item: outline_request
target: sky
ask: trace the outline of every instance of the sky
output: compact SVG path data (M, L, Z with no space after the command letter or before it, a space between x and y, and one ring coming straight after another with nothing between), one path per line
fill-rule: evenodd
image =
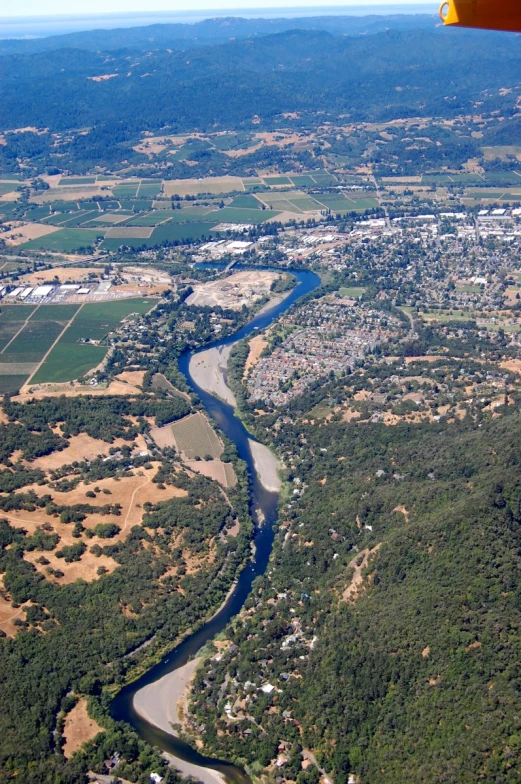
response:
M30 17L91 14L154 12L171 12L200 9L208 10L229 9L241 9L265 7L284 7L321 6L317 0L76 0L73 4L68 0L8 0L0 0L0 18L26 16ZM396 0L339 0L327 0L325 5L346 7L350 5L365 6L385 5L397 6ZM418 0L398 0L400 5L418 5Z

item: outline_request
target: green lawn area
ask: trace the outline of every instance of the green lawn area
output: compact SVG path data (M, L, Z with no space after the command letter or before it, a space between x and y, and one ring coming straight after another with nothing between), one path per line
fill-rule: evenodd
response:
M279 194L262 194L262 201L269 205L270 210L278 212L287 212L299 214L303 214L303 211L287 198L284 198L284 193Z
M229 206L238 208L261 209L262 206L258 199L254 196L250 194L241 194L233 199L233 200Z
M456 321L465 321L474 320L479 317L479 314L473 311L443 311L428 312L423 312L419 314L421 318L429 321L436 320L440 322L440 323Z
M133 199L131 200L126 198L124 199L119 199L118 202L110 202L116 205L110 209L119 209L119 203L123 210L127 210L133 212L150 211L153 207L153 201L150 199ZM168 202L167 206L169 206Z
M265 183L270 186L278 186L287 185L292 186L292 181L288 177L284 176L275 176L271 177L262 177Z
M5 217L9 216L13 213L17 206L17 202L0 202L0 216Z
M96 183L96 177L91 177L87 176L83 177L79 176L80 177L62 177L59 182L59 186L70 186L91 185Z
M245 177L247 178L243 178L243 184L245 189L251 188L263 185L263 181L258 177Z
M161 245L166 242L175 242L182 243L193 239L196 240L211 237L211 232L213 228L219 222L215 217L209 218L191 223L178 223L170 222L157 227L149 238L125 238L105 239L101 245L101 249L116 250L122 246L134 248L149 247L149 248ZM216 214L212 212L212 217Z
M13 191L17 190L20 186L16 183L12 182L0 182L0 196Z
M337 193L319 194L321 195L313 197L323 205L334 212L361 212L379 207L379 202L370 192L358 191L351 191L347 194Z
M87 304L78 312L74 321L51 352L33 379L35 383L56 382L63 382L79 378L102 361L109 349L105 346L86 344L78 342L83 339L101 340L118 326L125 317L135 313L142 315L150 310L157 301L151 298L142 298Z
M5 349L4 353L0 355L0 361L5 362L28 363L32 362L36 363L40 361L60 334L64 327L64 323L53 321L43 321L31 319L23 328L12 343Z
M315 181L310 175L303 174L305 175L297 175L290 177L295 187L311 187L317 184Z
M9 341L13 339L16 334L22 327L24 322L10 321L4 322L0 321L0 353L8 345ZM1 362L1 354L0 356L0 364Z
M156 197L161 193L163 185L161 180L154 183L148 182L142 182L137 192L137 197Z
M29 376L25 375L0 375L0 394L11 394L19 391Z
M37 306L35 305L3 305L2 303L0 310L0 325L7 321L15 321L22 322L28 319L31 314L33 313Z
M362 287L342 287L339 289L339 293L342 297L357 298L361 296L366 292L366 288Z
M520 179L520 186L516 188L472 188L467 190L466 194L471 197L477 199L492 199L496 201L507 200L521 200L521 177Z
M309 196L301 198L293 198L289 200L297 209L305 212L308 211L319 211L323 209L323 205L313 197Z
M92 246L98 236L104 236L104 230L88 229L62 229L54 233L48 235L36 240L32 240L19 246L25 250L35 250L39 249L60 252L72 252L82 248Z
M376 209L380 207L378 200L375 198L362 198L352 202L354 203L350 206L350 211L360 212L364 212L367 210Z
M125 184L115 186L112 190L114 197L118 198L122 198L137 197L137 192L140 184L138 181L137 183Z
M79 304L44 304L39 307L37 312L33 317L32 321L43 321L49 320L60 321L65 323L71 320L77 312L79 308Z
M155 210L146 214L142 214L125 223L125 225L134 226L156 226L175 216L176 212L182 212L182 210Z
M275 217L279 213L275 211L252 209L246 209L230 207L225 208L207 213L206 217L213 220L216 223L224 223L255 224L263 223L269 219Z

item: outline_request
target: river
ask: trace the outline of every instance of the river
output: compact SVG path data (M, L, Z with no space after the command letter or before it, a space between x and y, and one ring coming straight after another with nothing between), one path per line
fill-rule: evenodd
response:
M143 717L143 709L138 713L135 705L142 706L147 689L155 699L160 696L167 681L172 684L172 673L177 673L179 690L184 682L183 677L187 664L206 642L214 638L242 608L250 592L254 579L264 573L271 553L278 508L278 493L266 489L257 473L252 452L252 437L235 414L232 406L207 391L194 380L190 371L197 356L208 349L192 353L187 352L180 358L179 365L190 386L198 395L207 411L230 440L235 443L240 457L248 465L251 493L250 503L252 513L260 512L264 525L257 527L254 537L254 558L244 568L234 588L219 611L205 624L141 677L121 690L112 702L111 713L114 719L130 723L142 738L170 755L174 765L184 773L193 775L208 784L216 784L216 780L223 777L232 784L251 784L251 780L242 769L229 763L206 757L186 743ZM309 271L292 271L298 282L290 294L273 307L264 310L232 336L216 343L213 348L223 350L257 330L264 329L292 306L294 302L320 285L320 277ZM257 457L262 448L260 444L253 450ZM150 711L148 718L155 720Z

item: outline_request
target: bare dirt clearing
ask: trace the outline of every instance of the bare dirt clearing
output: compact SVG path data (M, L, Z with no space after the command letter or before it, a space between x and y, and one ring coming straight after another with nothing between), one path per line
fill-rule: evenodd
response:
M188 179L165 181L164 186L164 192L167 197L175 195L184 196L208 193L217 194L231 193L235 191L245 191L242 178L230 176L224 176L222 177L212 177L201 180L197 179Z
M235 273L228 277L205 283L194 285L194 291L186 300L187 304L197 306L207 306L212 307L219 306L239 311L243 305L249 306L258 299L269 294L271 285L281 276L277 273L258 270L254 272L244 271Z
M500 367L518 374L521 374L521 360L517 359L513 359L505 361L500 363Z
M4 239L9 246L18 246L28 241L38 239L45 236L59 231L59 227L50 226L34 223L30 223L14 228L2 234L2 239Z
M19 281L19 285L37 285L50 282L56 279L62 283L69 282L78 282L87 278L92 273L97 277L102 274L102 270L91 267L77 267L67 266L69 267L56 268L35 272L20 276Z
M120 395L124 396L141 394L142 389L122 380L115 379L106 386L101 385L97 386L83 385L72 382L68 382L59 384L44 384L36 385L30 384L22 387L20 394L12 399L21 402L25 402L31 399L42 399L46 397L55 397L63 395L66 397L77 397L82 395L97 396ZM97 368L94 368L90 371L91 375Z
M402 514L404 518L406 523L409 523L409 513L405 506L404 505L400 505L398 506L397 506L392 510L393 512Z
M268 342L265 335L256 335L249 343L249 347L250 349L248 357L245 364L243 378L246 378L248 371L256 365L260 359L263 351L267 346Z
M46 191L44 193L33 196L30 201L36 204L45 204L56 201L68 201L75 202L88 199L110 195L110 190L104 190L100 187L94 186L92 187L70 188L57 188Z
M159 427L152 428L149 434L159 448L163 449L167 447L176 447L175 440L172 429L172 423Z
M3 595L0 594L0 629L9 637L14 637L19 629L12 623L16 619L25 620L25 612L23 607L18 608L14 608L11 603L11 599L3 587L3 582L0 578L0 588Z
M70 759L75 752L86 742L93 739L98 733L103 731L96 721L90 718L87 711L87 700L83 697L68 714L65 719L63 734L65 741L63 749L65 758Z
M343 593L342 597L343 601L353 601L362 588L363 580L363 572L368 565L371 558L377 553L381 546L379 543L373 550L366 549L360 552L347 567L355 570L350 583Z
M235 487L237 480L233 466L228 463L224 463L220 460L216 459L209 461L203 461L189 460L185 461L185 465L193 471L198 473L218 482L225 487Z
M45 557L49 562L48 566L36 562L43 553L36 551L24 552L24 560L34 565L38 572L50 581L60 585L66 585L81 580L91 582L102 576L98 572L101 567L105 573L111 573L119 566L113 559L104 555L96 556L90 552L86 552L78 562L66 563L63 559L59 559L52 553L45 553ZM49 568L63 573L64 577L57 577L46 572Z
M29 464L33 467L41 469L45 471L51 471L67 464L71 464L75 461L91 460L100 455L106 456L112 446L120 447L129 443L121 439L116 439L112 445L83 433L77 436L72 436L69 440L69 446L61 451L37 458Z
M116 379L124 383L132 386L136 389L141 390L146 371L126 371L116 376Z

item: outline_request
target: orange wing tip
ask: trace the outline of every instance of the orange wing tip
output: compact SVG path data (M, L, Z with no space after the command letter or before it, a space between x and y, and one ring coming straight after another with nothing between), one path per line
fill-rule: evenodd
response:
M515 32L521 32L521 3L517 0L444 0L440 8L440 16L445 25Z

